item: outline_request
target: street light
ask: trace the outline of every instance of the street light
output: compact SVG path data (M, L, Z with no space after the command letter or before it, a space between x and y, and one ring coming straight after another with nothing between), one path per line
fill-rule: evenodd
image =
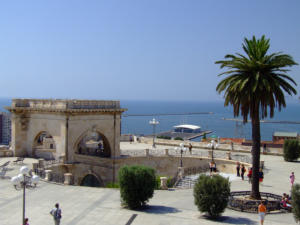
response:
M22 224L26 223L25 222L25 189L28 188L35 188L37 184L39 181L39 176L35 175L31 176L33 177L27 176L27 175L29 171L28 167L24 166L23 165L20 169L20 174L11 178L11 181L17 191L23 189L23 207Z
M177 147L176 146L175 150L180 150L181 157L180 160L180 167L183 167L182 157L183 151L186 151L188 149L184 147L184 143L180 143L179 148Z
M160 124L158 123L160 122L154 119L156 118L153 118L153 119L149 121L149 124L153 126L153 148L157 147L155 145L155 131L156 125Z

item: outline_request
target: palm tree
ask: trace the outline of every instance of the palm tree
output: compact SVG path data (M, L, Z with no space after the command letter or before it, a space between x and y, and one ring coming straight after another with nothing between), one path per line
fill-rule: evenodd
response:
M286 107L284 92L292 95L297 93L292 84L297 85L293 79L286 74L289 70L285 68L298 64L288 54L277 53L267 54L270 45L269 40L262 36L261 39L256 39L254 35L249 41L246 37L242 46L246 56L238 53L234 55L229 54L225 56L225 60L214 62L220 64L220 68L227 68L227 71L220 74L218 76L227 75L227 77L220 82L216 88L218 93L224 92L225 101L224 106L232 105L234 110L234 117L241 115L245 124L250 115L252 126L252 155L253 177L251 197L255 199L260 199L259 184L259 177L258 177L260 157L260 143L261 139L260 130L260 120L268 116L273 117L275 107L280 111L282 107Z

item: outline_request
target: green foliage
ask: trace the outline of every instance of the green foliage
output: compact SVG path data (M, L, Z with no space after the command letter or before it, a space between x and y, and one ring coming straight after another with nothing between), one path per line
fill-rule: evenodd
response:
M170 140L172 138L170 136L166 136L160 135L162 136L157 136L157 138Z
M168 177L167 182L167 187L169 188L173 187L174 184L173 179L172 177Z
M140 208L141 206L145 205L148 200L153 197L154 189L157 184L156 180L155 171L153 168L142 166L123 166L119 171L119 177L120 191L122 202L125 205L129 208L132 209Z
M296 221L296 222L300 222L300 184L295 184L292 189L291 195L292 199L292 210L294 217Z
M284 156L284 160L289 162L294 161L298 159L300 155L300 150L299 141L297 140L285 140L283 148Z
M161 188L161 184L160 177L162 176L156 176L156 181L155 190L159 190Z
M209 216L214 219L218 217L225 209L227 205L229 199L230 193L230 184L228 179L224 178L219 175L207 176L203 174L198 179L194 187L194 201L197 206L199 211L208 213Z
M259 189L259 183L257 174L259 162L261 137L260 139L260 120L268 116L273 117L276 107L280 112L282 107L286 107L286 103L285 98L286 94L291 95L297 94L295 87L296 83L292 78L288 76L289 68L297 64L290 55L284 54L280 52L270 54L268 51L270 47L270 39L266 39L264 35L259 39L254 36L250 39L245 38L242 46L245 54L244 55L239 53L226 55L224 60L214 62L220 65L221 69L228 69L218 75L221 76L227 76L217 85L216 90L219 94L224 93L225 102L224 106L233 105L233 113L235 117L241 115L246 123L250 115L252 126L252 147L253 169L252 197L258 199L260 198Z
M179 137L175 137L174 140L179 140L183 141L183 138Z
M106 184L106 188L120 188L120 187L119 183L111 183L113 182Z
M254 35L252 39L244 38L243 49L246 55L238 54L235 55L229 54L225 56L225 60L217 61L216 64L220 64L220 68L228 68L228 71L222 73L218 76L227 75L227 77L220 82L216 89L220 93L225 91L225 106L232 105L234 110L234 116L239 116L240 111L246 123L249 113L251 118L253 117L254 109L260 111L260 118L266 117L269 113L271 118L273 116L276 105L280 111L282 107L286 107L284 91L289 95L298 94L292 84L296 85L296 82L292 78L287 75L287 68L298 64L287 54L276 53L268 54L270 39L266 39L264 35L258 40Z

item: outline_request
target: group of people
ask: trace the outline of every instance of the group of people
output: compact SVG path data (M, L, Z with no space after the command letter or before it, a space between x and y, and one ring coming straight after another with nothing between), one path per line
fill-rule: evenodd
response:
M239 163L238 161L236 167L237 176L242 178L242 180L244 180L244 176L247 170L246 169L244 165ZM253 171L251 166L248 170L248 175L247 173L248 181L250 184L252 181L252 179ZM258 176L259 174L259 182L262 182L264 178L264 174L262 168L260 168L259 171Z
M244 165L239 163L238 161L237 164L236 168L237 174L237 176L242 178L243 181L244 179L244 175L246 171L246 169Z
M281 202L280 203L281 207L290 211L292 208L291 200L292 200L290 196L288 194L284 193L283 193Z
M59 225L60 223L60 221L62 217L62 212L60 208L59 209L59 205L60 204L56 203L54 208L50 211L50 215L53 216L54 222L55 225ZM30 219L26 218L25 217L23 225L29 225L29 220Z
M287 195L289 194L283 193L281 202L280 203L282 208L290 211L292 210L292 203L291 205L292 200L291 196ZM291 188L293 187L295 180L295 176L294 172L291 172L291 174L289 178L290 178Z

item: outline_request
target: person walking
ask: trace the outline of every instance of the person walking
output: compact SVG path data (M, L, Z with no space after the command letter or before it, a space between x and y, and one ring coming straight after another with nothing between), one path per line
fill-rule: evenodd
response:
M246 171L245 167L242 163L241 170L241 177L243 181L244 179L244 175Z
M295 176L293 171L290 176L290 180L291 186L292 188L295 180Z
M192 153L192 145L193 144L189 143L189 148L188 146L189 150L190 156Z
M252 179L252 171L253 173L252 168L251 166L250 169L249 168L247 176L248 178L248 182L251 183Z
M59 209L59 205L57 202L55 205L55 209L54 207L50 212L51 215L53 216L54 222L55 225L59 225L60 223L60 221L62 217L62 212L60 208Z
M237 174L237 177L240 177L240 164L241 163L237 162L236 170Z
M258 175L259 177L259 182L263 182L264 176L264 174L261 168L260 167Z
M263 225L265 217L267 210L265 204L264 200L263 202L262 200L260 204L258 207L259 218L260 220L261 225Z

